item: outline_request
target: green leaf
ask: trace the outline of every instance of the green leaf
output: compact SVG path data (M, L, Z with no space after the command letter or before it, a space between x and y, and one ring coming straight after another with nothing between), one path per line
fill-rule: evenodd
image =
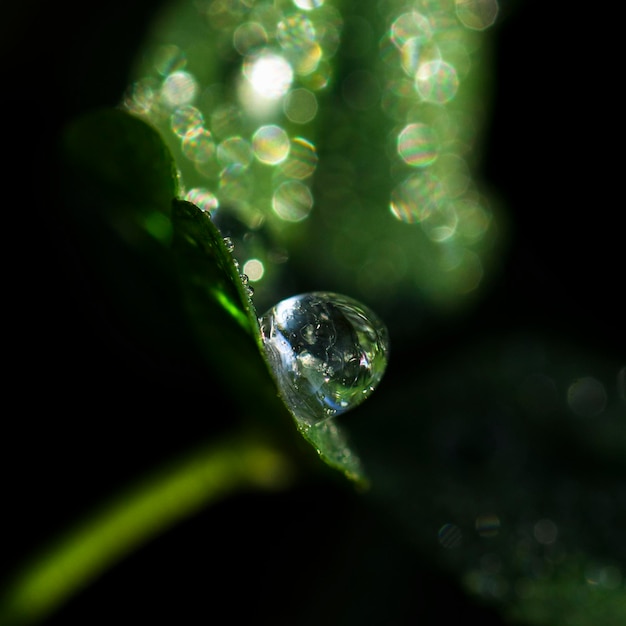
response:
M254 305L223 237L206 212L181 199L174 161L158 132L137 117L123 111L106 109L87 114L70 125L64 138L63 151L67 167L66 183L70 218L76 225L85 255L97 270L121 317L144 342L173 354L196 354L210 366L239 403L244 403L269 429L273 423L280 430L288 414L285 404L278 399L270 365L266 358ZM348 443L347 436L335 422L316 428L305 428L300 425L297 414L289 409L299 432L315 449L323 461L356 482L367 483L358 458Z
M253 337L269 371L273 375L269 359L267 359L260 333L257 314L250 296L241 280L235 261L228 250L221 235L206 213L191 203L183 201L174 201L172 215L174 237L173 246L179 266L181 280L184 285L190 319L194 321L198 337L202 342L207 354L213 354L213 340L211 328L206 321L212 317L212 311L218 304L237 322L240 328ZM363 486L367 483L359 458L350 447L346 433L332 419L310 427L303 425L296 412L287 407L300 433L316 450L322 460ZM231 336L229 340L236 346L238 377L253 380L258 366L256 358L242 358L243 347L237 337ZM269 385L274 386L270 380Z
M64 148L74 165L79 165L90 181L99 183L99 191L116 200L110 207L113 211L111 218L122 220L139 219L149 233L154 234L155 230L159 239L160 230L152 225L158 220L153 211L169 216L171 201L180 191L176 165L170 152L163 142L161 136L154 128L119 109L106 108L88 113L74 120L67 129L64 136ZM133 210L125 210L131 206Z

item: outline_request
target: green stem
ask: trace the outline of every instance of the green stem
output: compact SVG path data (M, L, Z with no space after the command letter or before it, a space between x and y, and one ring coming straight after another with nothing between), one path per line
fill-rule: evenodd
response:
M0 600L0 626L28 626L40 622L62 605L70 596L91 583L105 570L136 548L172 525L202 508L243 488L278 489L288 487L293 477L293 468L282 453L258 441L236 440L216 443L189 456L133 487L114 501L90 516L29 563L15 576Z

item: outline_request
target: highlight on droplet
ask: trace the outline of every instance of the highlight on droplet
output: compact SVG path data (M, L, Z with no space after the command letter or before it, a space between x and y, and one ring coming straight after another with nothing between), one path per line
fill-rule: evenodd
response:
M283 105L283 110L288 119L294 123L301 124L305 124L313 120L317 113L318 109L318 104L317 99L314 93L308 89L304 88L297 88L290 91L285 98Z

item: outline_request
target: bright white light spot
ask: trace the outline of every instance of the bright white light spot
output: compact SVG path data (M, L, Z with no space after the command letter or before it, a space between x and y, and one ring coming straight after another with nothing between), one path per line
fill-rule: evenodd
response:
M319 7L323 5L323 0L293 0L295 6L301 9L306 10L311 10Z
M243 271L248 277L250 281L255 282L261 280L264 274L264 267L263 263L259 260L254 258L249 260L245 263L243 267Z
M293 81L293 71L291 66L285 58L272 52L265 52L259 55L249 58L245 63L243 68L244 74L255 92L262 97L273 100L277 100L287 93Z

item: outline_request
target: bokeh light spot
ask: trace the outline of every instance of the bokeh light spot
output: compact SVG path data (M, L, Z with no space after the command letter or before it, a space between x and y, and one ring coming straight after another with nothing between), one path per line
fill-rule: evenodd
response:
M500 528L500 520L498 516L494 514L484 514L477 517L475 521L475 526L478 533L481 537L489 538L497 535Z
M455 211L458 219L457 230L457 234L462 237L466 243L471 244L479 242L485 235L491 222L491 214L477 201L470 199L460 199L454 202Z
M456 14L459 20L464 26L473 30L484 30L494 23L498 14L499 9L497 0L455 0L455 8Z
M558 534L558 528L552 520L548 519L541 519L533 526L533 533L537 542L546 545L552 544L556 541Z
M252 54L258 49L264 46L268 40L268 35L263 25L257 22L245 22L237 27L233 35L233 45L237 52L243 56Z
M402 69L409 77L414 77L421 64L427 62L437 61L441 60L441 53L439 47L431 40L425 41L417 37L413 37L404 43L400 50L400 57Z
M184 199L193 204L205 212L209 213L215 209L218 208L219 204L217 197L207 189L203 188L192 188L185 194Z
M204 118L201 112L195 107L191 105L185 105L175 109L170 118L170 125L172 130L177 136L182 138L196 134L201 130L204 124Z
M195 98L198 88L197 82L193 75L183 70L170 73L163 82L161 93L163 99L170 107L175 107L191 103Z
M439 104L447 103L455 97L459 86L459 79L455 68L450 64L442 60L433 60L421 64L415 76L415 88L424 101Z
M458 222L458 218L453 204L449 202L441 202L436 204L427 216L421 221L422 228L430 240L437 243L445 241L454 235Z
M253 156L252 149L248 141L238 136L234 136L222 141L217 148L217 158L219 163L224 167L235 164L245 168L250 165Z
M272 100L278 99L285 95L291 86L293 79L293 70L290 64L283 56L267 51L246 58L243 69L245 75L255 92L262 97Z
M433 129L428 125L420 123L414 123L406 126L398 135L397 144L398 153L407 164L414 167L426 167L435 161L438 155L438 144L437 137Z
M267 125L259 128L254 134L252 140L252 146L255 157L263 163L270 165L275 165L285 160L289 154L290 146L290 140L285 130L276 125Z
M391 195L390 209L395 218L403 222L411 224L419 222L427 218L438 205L441 200L441 186L438 178L426 172L407 177L392 190Z
M448 198L459 198L468 189L471 179L471 174L468 166L465 160L457 154L452 152L448 152L439 155L437 159L437 170L440 174L441 183ZM457 206L457 211L460 215L462 212ZM470 200L466 199L467 203Z
M460 528L454 524L450 523L446 523L438 530L438 541L442 547L449 549L460 547L462 542L462 534Z
M154 66L156 70L160 75L165 77L174 72L181 70L186 66L187 60L186 54L178 46L171 44L167 44L159 47L156 51L154 57Z
M590 563L585 570L585 580L589 585L603 587L607 589L618 589L622 583L623 576L619 567L613 564L606 564Z
M272 202L272 206L275 212L281 219L291 222L298 222L307 218L313 206L313 196L308 186L298 181L285 181L276 190L273 196Z
M314 93L305 88L297 88L290 91L285 98L283 105L283 110L288 119L292 122L300 124L304 124L309 122L314 119L318 109L317 99Z
M449 238L440 244L442 256L437 260L441 270L447 273L447 279L449 288L454 291L461 294L466 294L471 292L477 288L482 280L484 273L483 265L480 257L472 250L458 245L455 238Z
M125 109L132 113L142 116L147 116L151 114L158 101L157 95L159 88L154 80L147 78L136 81L127 91L123 100L123 105Z
M312 175L317 166L318 158L314 144L301 137L297 137L292 140L288 158L280 164L281 171L287 178L302 180Z
M394 20L390 30L390 35L391 39L398 49L401 49L408 40L415 39L419 42L429 40L432 36L432 28L428 19L420 13L415 11L402 14Z
M182 139L181 146L182 152L187 158L196 163L207 163L215 156L216 150L214 141L210 132L206 129L202 128L199 132L186 136Z
M577 415L581 417L594 417L602 413L606 407L607 399L606 391L604 385L594 377L588 376L576 379L569 387L567 393L567 403L571 410Z
M243 272L248 278L252 282L256 282L262 279L265 272L264 264L258 259L254 258L245 262L243 266Z
M323 0L293 0L294 5L299 8L305 10L310 10L321 7L323 4Z
M307 75L314 71L322 58L322 50L316 38L316 31L311 21L302 14L297 13L284 17L278 24L276 30L276 37L285 54L290 61L296 73L300 75Z
M242 113L240 109L233 105L227 104L215 107L211 116L210 127L214 135L221 140L238 133L242 119Z
M252 192L252 181L245 174L247 169L240 164L234 163L226 167L220 172L219 179L219 195L222 205L231 203L236 210L244 208L242 206L249 198Z

